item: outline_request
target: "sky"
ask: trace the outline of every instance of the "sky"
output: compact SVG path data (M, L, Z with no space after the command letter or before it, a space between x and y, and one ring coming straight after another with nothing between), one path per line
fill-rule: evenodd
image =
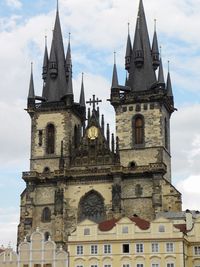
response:
M24 191L25 185L21 177L22 171L29 171L30 143L30 119L25 110L29 84L31 63L33 62L35 89L37 95L41 95L42 87L41 75L44 49L45 35L47 35L49 49L51 44L52 30L54 25L56 8L56 0L0 0L0 130L0 244L9 245L15 248L17 227L19 220L20 194ZM148 24L150 39L152 40L155 18L157 22L157 29L159 44L162 48L162 56L166 76L167 72L167 62L170 61L170 69L177 112L172 115L171 122L172 179L173 183L183 195L183 209L191 209L200 210L200 88L200 0L143 0ZM122 85L125 80L124 59L126 44L128 24L130 22L130 33L133 40L139 0L59 0L59 4L61 23L65 48L67 47L69 31L71 35L72 56L73 64L73 83L76 102L78 101L81 87L81 73L84 72L84 80L87 100L94 94L102 99L104 103L99 107L106 116L106 121L110 122L114 132L114 114L113 109L105 99L109 99L113 64L113 52L116 51L119 80Z

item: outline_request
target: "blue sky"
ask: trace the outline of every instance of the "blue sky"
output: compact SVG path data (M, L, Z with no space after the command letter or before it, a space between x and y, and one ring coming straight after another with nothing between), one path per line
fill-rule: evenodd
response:
M16 227L18 223L20 195L24 188L24 183L21 178L22 171L29 170L30 130L30 119L25 111L30 75L30 62L34 62L34 75L35 87L37 94L41 94L42 83L41 74L44 46L44 35L48 35L48 47L50 47L52 33L55 17L56 0L0 0L0 75L1 79L0 118L1 129L0 134L0 242L7 245L9 241L14 245L16 241ZM200 185L200 95L200 0L167 0L143 0L149 28L150 39L152 40L155 17L157 21L157 28L159 43L162 47L163 64L167 75L167 61L169 60L176 106L179 110L172 116L171 125L172 169L173 182L183 194L183 208L199 209L200 195L199 189ZM113 52L117 51L117 64L120 83L125 81L124 61L127 33L127 23L130 22L131 37L133 39L138 6L138 0L60 0L60 14L65 46L66 48L68 40L68 33L71 32L74 89L77 101L79 96L81 83L81 73L85 72L85 86L87 99L94 93L104 100L100 110L106 115L106 119L111 123L114 131L114 115L113 110L106 101L109 96L113 63Z

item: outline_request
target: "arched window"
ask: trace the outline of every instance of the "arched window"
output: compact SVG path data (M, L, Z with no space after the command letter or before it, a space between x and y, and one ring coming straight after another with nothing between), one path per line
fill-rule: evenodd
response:
M46 129L46 150L47 154L54 154L55 150L55 128L53 124L49 124Z
M42 222L46 223L44 222L50 222L51 220L51 210L47 207L45 207L42 212L42 219L41 217Z
M77 148L78 146L78 129L76 125L75 124L74 131L74 147Z
M144 120L143 116L139 115L140 116L136 116L133 120L133 124L134 138L134 144L137 145L143 145L144 143Z

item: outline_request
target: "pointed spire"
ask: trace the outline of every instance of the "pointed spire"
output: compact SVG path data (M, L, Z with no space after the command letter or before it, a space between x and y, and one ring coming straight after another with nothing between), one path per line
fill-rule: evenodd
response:
M82 81L81 88L80 101L79 102L80 106L85 107L86 106L85 102L85 98L84 85L84 78L83 80L84 76L84 73L82 73Z
M70 74L69 77L67 87L67 94L65 95L69 95L73 96L73 85L72 78L72 74Z
M71 46L70 41L71 33L69 33L68 48L67 47L66 62L66 76L68 80L69 76L72 71L72 66L71 51Z
M137 20L135 33L133 50L134 56L132 56L131 61L131 66L129 70L129 79L128 83L132 90L135 91L142 91L150 89L156 82L156 77L155 72L153 68L152 61L151 48L148 31L145 14L142 0L140 0L139 7L138 16Z
M128 23L128 31L127 44L126 48L125 63L125 69L128 70L129 70L131 61L132 49L132 47L130 35L130 31L129 26L130 28L130 23Z
M45 36L45 49L43 63L43 71L42 76L44 81L46 81L47 77L48 67L49 60L48 56L47 41L47 36Z
M170 71L169 66L169 60L168 63L168 68L167 83L167 94L169 97L173 97L173 93L171 79Z
M112 88L115 89L118 87L118 77L116 63L116 52L114 52L114 64L113 71L112 84Z
M156 28L156 19L154 20L155 24L154 29L154 33L152 47L152 58L154 70L156 70L159 66L160 62L159 61L159 53L158 42Z
M35 93L34 88L33 73L33 63L31 63L31 71L30 82L29 86L28 101L28 107L29 107L35 104Z
M160 86L165 87L164 70L163 72L162 56L161 58L160 56L160 64L158 76L158 82ZM161 48L160 49L161 51Z
M63 41L61 28L59 15L58 2L57 3L57 9L55 23L51 48L49 63L49 67L48 65L49 70L47 76L46 84L43 90L43 95L49 102L54 101L60 101L63 96L67 95L67 83L65 71L65 57Z
M30 79L29 90L28 99L34 99L35 97L34 85L33 76L33 64L31 61L31 74Z
M134 61L137 68L141 68L144 62L144 55L141 42L140 31L139 33L140 29L140 24L139 15L138 17L136 29L134 43Z

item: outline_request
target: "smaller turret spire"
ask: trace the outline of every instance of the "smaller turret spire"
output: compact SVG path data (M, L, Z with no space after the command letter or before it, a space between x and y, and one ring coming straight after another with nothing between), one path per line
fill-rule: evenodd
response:
M85 102L85 98L84 85L84 73L82 73L82 81L81 88L80 99L79 103L81 107L85 107L86 106Z
M112 88L116 89L118 86L118 77L116 63L116 52L114 52L114 64L113 71L112 84Z
M125 69L128 70L130 69L131 58L132 52L132 47L130 35L130 23L128 23L128 31L127 44L126 48L125 63Z
M33 72L33 64L31 61L31 71L30 82L29 86L28 101L28 106L29 106L35 103L35 92L34 87Z
M47 36L45 36L45 50L43 64L43 71L42 76L44 81L46 81L47 77L48 69L49 60L48 56L47 41Z
M72 66L71 51L71 33L69 33L68 44L67 52L66 57L66 76L68 80L70 73L71 75L72 70Z
M56 57L55 50L54 39L53 37L52 43L50 55L49 64L49 69L51 78L53 78L53 79L57 77L58 71L58 67Z
M142 47L141 39L140 34L140 16L138 16L137 24L136 29L134 43L134 48L133 46L134 52L134 61L137 68L141 68L144 63L144 55Z
M154 33L152 47L152 58L154 70L155 70L159 67L160 63L159 58L159 53L158 42L156 28L156 18L154 21L155 25L154 23Z
M168 69L167 84L167 94L169 97L173 97L172 85L171 80L170 70L169 66L170 62L168 60Z
M164 72L163 70L162 57L160 57L160 64L158 76L158 82L160 86L165 87ZM160 50L161 51L161 48L160 46ZM162 53L160 52L160 54Z

